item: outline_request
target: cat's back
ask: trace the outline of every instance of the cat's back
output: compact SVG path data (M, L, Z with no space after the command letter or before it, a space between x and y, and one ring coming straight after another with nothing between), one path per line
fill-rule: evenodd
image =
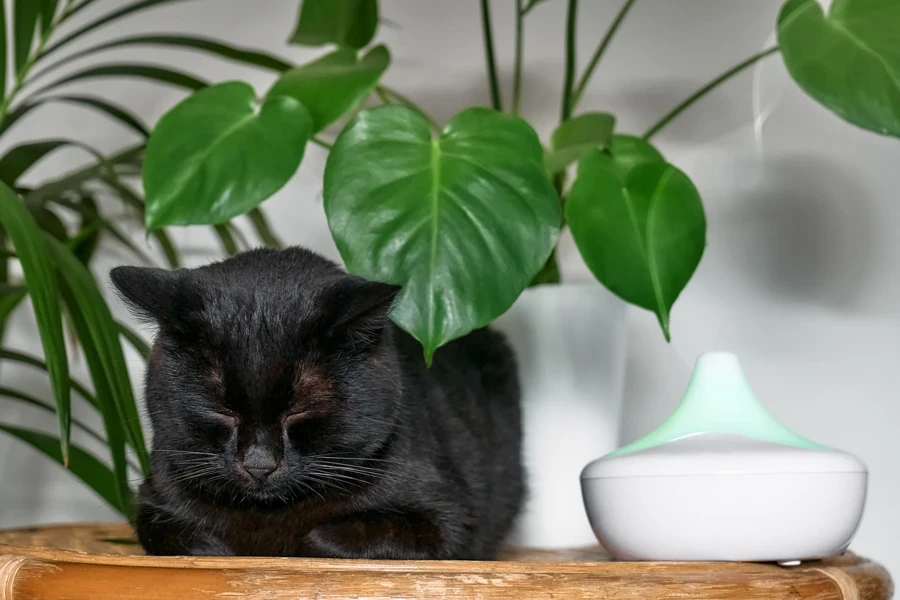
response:
M413 387L409 391L427 392L417 387L434 388L446 395L465 394L482 401L478 404L495 404L508 407L518 412L520 396L517 365L514 352L502 334L489 327L476 330L436 350L431 366L426 365L420 343L395 325L393 334L402 368L407 380Z
M477 539L486 546L478 549L477 555L492 556L497 549L497 545L508 533L521 507L525 492L525 474L522 462L522 424L518 375L515 356L502 334L489 328L482 328L451 342L437 351L430 367L425 366L421 345L404 332L397 330L396 338L405 380L404 399L410 418L409 426L416 439L412 445L415 457L429 456L433 464L442 465L448 489L454 489L454 498L468 503L479 533Z

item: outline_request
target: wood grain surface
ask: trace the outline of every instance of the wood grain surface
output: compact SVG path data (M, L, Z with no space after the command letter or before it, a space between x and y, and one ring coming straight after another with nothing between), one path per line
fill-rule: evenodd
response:
M682 598L766 600L789 599L840 600L888 600L894 591L889 575L881 566L850 553L828 560L784 568L769 564L733 563L646 563L610 561L598 547L560 551L509 549L500 561L367 561L281 558L145 557L125 524L53 526L0 531L0 600L132 600L257 599L278 600L350 598L575 598L621 600Z

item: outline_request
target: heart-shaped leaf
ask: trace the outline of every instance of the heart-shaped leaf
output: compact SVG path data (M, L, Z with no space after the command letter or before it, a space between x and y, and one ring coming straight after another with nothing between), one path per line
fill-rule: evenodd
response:
M595 277L611 291L626 301L656 313L666 338L670 340L669 317L671 307L699 264L705 245L706 222L700 195L687 176L673 166L663 162L648 162L634 167L623 181L608 158L597 150L587 152L579 165L579 173L566 199L566 218L579 251Z
M228 82L204 89L187 98L160 119L148 142L143 173L143 180L146 193L146 227L150 231L169 225L219 224L255 208L284 185L296 171L302 159L306 143L311 134L312 120L306 108L296 99L284 96L270 96L260 105L251 86L240 82Z
M331 44L359 49L369 44L375 35L378 22L378 0L302 0L297 25L290 39L290 43L299 45L316 46Z
M390 54L385 46L376 46L358 61L356 51L348 48L341 48L317 60L286 72L279 78L268 93L269 97L284 95L292 97L302 102L312 114L314 131L319 132L357 106L371 94L390 62Z
M342 132L329 155L324 176L324 206L332 234L349 271L365 277L404 286L392 317L399 325L422 342L427 362L439 346L487 324L506 311L545 263L557 239L561 219L560 202L543 168L543 151L534 130L522 119L487 109L471 108L453 117L436 140L431 137L429 122L414 110L399 106L386 106L362 112Z
M631 170L638 165L650 162L665 162L664 158L660 152L647 141L640 137L624 134L614 134L611 139L609 146L609 152L611 156L616 170L623 180Z
M777 37L788 73L807 94L850 123L882 134L900 137L900 3L896 0L833 0L827 17L817 0L790 0L783 5L778 18Z
M579 115L559 125L551 135L550 149L545 158L545 165L548 172L552 174L561 171L571 164L575 162L589 149L605 149L609 144L615 124L615 117L611 114L593 112Z

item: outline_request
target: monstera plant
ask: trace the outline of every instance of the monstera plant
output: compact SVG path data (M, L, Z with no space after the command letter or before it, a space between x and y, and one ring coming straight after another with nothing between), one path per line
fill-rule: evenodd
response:
M307 142L327 145L316 136L344 116L353 114L330 148L323 180L324 207L332 234L346 266L352 273L404 286L393 319L422 343L427 360L440 345L489 323L507 310L528 285L559 282L554 250L562 227L569 227L583 259L601 284L626 301L654 312L668 340L671 308L703 257L706 225L700 195L688 176L666 160L650 139L703 95L761 59L780 51L791 75L808 94L851 123L888 135L900 134L900 4L893 0L835 0L827 16L816 0L791 0L783 6L777 24L779 46L756 54L713 80L640 134L617 131L614 115L578 109L596 67L636 0L627 0L579 75L575 56L578 0L517 0L514 75L510 102L504 103L497 75L489 0L480 0L491 107L466 107L443 125L399 93L378 83L391 62L387 47L373 44L379 20L378 0L304 0L290 43L325 47L323 56L307 64L289 67L261 97L245 82L225 82L196 92L162 118L150 137L143 177L147 198L147 227L221 223L258 206L288 181L300 164ZM566 10L565 63L559 126L543 144L532 127L518 116L522 87L524 21L539 2ZM385 105L359 111L360 104L374 93Z
M294 175L310 142L330 150L323 177L324 207L332 235L349 271L404 286L393 319L420 341L427 361L442 344L495 320L530 285L559 283L555 249L560 232L568 226L583 258L599 282L626 301L654 312L667 339L671 308L698 265L704 251L706 226L701 197L689 178L652 145L653 136L702 97L760 60L780 53L790 75L806 93L847 122L883 135L900 137L900 3L896 0L833 0L827 14L817 0L787 0L776 19L778 45L755 54L711 80L641 133L619 131L614 114L581 108L581 100L598 65L636 0L626 0L581 70L575 53L579 0L502 0L517 10L512 90L502 90L498 80L489 0L479 0L491 107L464 107L446 123L438 123L405 95L380 83L392 60L389 49L373 42L381 19L377 0L303 0L289 43L323 48L321 57L302 65L199 37L159 34L131 36L67 54L61 51L72 41L131 14L160 5L201 0L137 0L62 34L82 10L105 0L14 0L9 39L2 39L1 81L11 80L0 108L0 134L43 102L62 101L99 110L139 134L138 144L107 157L79 142L41 141L11 149L0 161L0 252L0 329L11 306L28 297L33 304L45 360L3 349L0 356L46 369L54 391L53 405L5 387L0 394L57 412L59 438L1 424L1 428L64 463L123 514L129 514L128 471L147 472L147 456L132 393L123 366L120 326L112 318L86 264L98 230L119 238L94 209L98 188L132 205L157 241L165 245L165 227L195 224L214 225L230 252L238 248L227 223L247 214L265 243L277 245L258 208ZM567 24L559 126L544 141L519 114L525 67L523 25L538 5L565 12ZM247 83L235 81L213 84L159 65L112 63L88 67L39 87L31 82L65 64L104 50L140 45L184 48L250 64L277 73L275 84L261 94ZM193 93L160 119L144 147L145 128L127 110L100 98L56 95L56 87L75 81L108 76L144 77L185 88ZM32 189L18 179L40 157L66 144L87 150L97 161ZM61 308L81 344L92 378L93 390L69 377ZM85 397L105 418L105 436L70 415L70 391ZM108 446L112 466L68 441L73 423ZM60 228L46 211L75 210L85 226ZM145 200L124 182L141 168ZM337 123L343 125L334 143L322 139ZM7 265L18 265L25 281L16 281ZM177 253L169 249L170 265L177 266ZM146 352L138 338L124 333ZM16 66L6 78L7 62Z

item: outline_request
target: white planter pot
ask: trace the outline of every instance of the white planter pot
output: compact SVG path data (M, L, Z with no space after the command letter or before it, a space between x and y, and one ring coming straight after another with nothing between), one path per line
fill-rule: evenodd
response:
M618 447L625 357L625 304L597 283L540 286L527 289L510 310L497 320L494 326L506 335L518 357L524 417L524 441L523 458L527 471L528 496L512 538L513 543L534 547L570 547L597 543L583 505L579 476L585 464Z

